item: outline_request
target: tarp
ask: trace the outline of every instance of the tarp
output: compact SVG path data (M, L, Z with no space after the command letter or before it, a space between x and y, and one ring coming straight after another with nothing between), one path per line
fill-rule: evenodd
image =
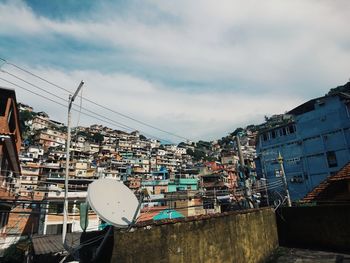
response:
M175 210L167 209L162 211L152 218L154 219L152 220L172 219L179 218L184 218L184 216L180 213Z

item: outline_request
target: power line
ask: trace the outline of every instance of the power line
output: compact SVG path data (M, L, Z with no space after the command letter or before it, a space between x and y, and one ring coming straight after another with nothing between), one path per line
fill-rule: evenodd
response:
M159 131L184 140L189 141L193 141L188 138L176 134L157 127L155 126L139 120L133 117L127 115L118 111L114 110L94 101L87 98L81 97L85 100L90 103L94 105L102 108L116 114L125 118L133 121L148 127ZM20 70L41 80L68 93L69 93L70 95L71 91L44 78L39 76L38 75L15 64L7 61L6 59L0 58L0 60L6 62L3 64L7 64L12 66ZM207 147L207 145L203 143L197 142L197 144ZM168 141L168 142L172 144L172 142ZM200 150L202 151L206 153L204 150ZM162 141L166 141L168 140L164 140Z
M38 86L27 81L7 71L1 69L2 72L7 74L32 86L41 90L42 91L47 93L64 101L66 101L67 100L63 98ZM134 128L111 119L96 113L93 111L83 108L86 111L106 119L111 121L117 124L117 126L125 128L132 130L139 130L136 128ZM59 86L38 76L35 74L21 68L11 63L6 63L12 65L26 72L27 73L32 75L50 84L60 88L69 93L70 91ZM148 126L176 137L189 141L191 140L182 136L175 136L175 134L155 127L156 126L149 125ZM100 104L98 104L88 99L81 96L81 100L83 99L98 106L108 110L114 113L118 113L116 111L106 107ZM142 133L155 139L173 144L175 144L173 142L148 134L142 131ZM198 148L196 150L204 153L207 154L209 150ZM195 144L201 145L207 147L208 145L199 141ZM139 121L138 122L143 124L146 125L146 123ZM98 120L106 122L106 121L97 118ZM0 58L0 60L7 61L1 58ZM9 83L9 81L2 79L5 81ZM85 114L86 115L92 117L91 115ZM78 112L77 111L76 108L74 111ZM11 83L12 85L16 85L14 84ZM110 122L107 122L108 123L110 124ZM132 120L134 120L133 117Z
M85 112L79 112L81 111L74 108L73 109L74 111L80 113L84 115L98 120L123 129L136 130L138 130L137 129L121 123L104 116L88 109L84 107L81 108L88 112L96 115L100 117L98 117L94 116ZM45 99L50 101L63 107L67 108L68 106L62 103L56 101L50 98L37 93L9 80L0 77L0 79L8 83L26 91ZM20 80L38 89L64 101L66 101L65 99L38 86L22 79L18 78ZM167 142L172 143L172 142L165 139L162 139L144 132L141 132L148 136L155 139ZM7 71L1 70L3 72L7 73ZM76 106L75 103L74 106Z
M111 109L105 106L87 98L83 99L94 105L119 115L125 118L133 121L148 127L159 131L173 136L179 138L184 139L189 141L189 139L185 137L176 134L157 127L147 123L139 120L133 117L127 115L118 111ZM37 78L49 84L62 90L66 92L71 93L71 91L70 91L65 88L37 75L13 63L7 61L6 59L0 58L0 60L4 61L6 65L7 64L10 65L20 70Z
M59 96L58 95L48 91L45 89L40 87L21 78L15 75L4 70L2 70L0 71L8 74L15 78L24 82L33 87L34 87L63 101L66 102L66 99L63 98ZM111 120L114 122L120 127L125 128L132 130L135 130L135 128L133 128L118 122ZM108 119L107 117L103 116L92 111L84 108L83 107L79 107L91 113L104 118ZM3 78L0 78L4 81L11 84L23 89L24 89L22 86L21 87L17 84ZM32 93L36 95L38 95L38 94L34 92L27 89L25 89L25 90ZM63 104L55 103L67 108L68 106L64 104ZM41 95L42 98L48 99L51 101L53 101L49 98ZM79 110L74 109L74 111L78 112L80 115L81 111L82 110L77 111ZM84 114L91 117L93 117L90 115ZM98 118L98 120L102 120L100 119ZM74 106L76 106L75 103Z
M33 215L31 214L36 215L48 215L63 216L63 213L54 213L46 212L48 213L44 212L28 211L14 211L4 210L0 210L0 213L4 213L17 214L24 214ZM70 213L70 215L72 215L75 213ZM92 215L96 215L94 214L89 214Z
M118 115L143 125L159 131L184 140L189 141L195 141L190 139L165 130L157 127L155 126L139 120L133 117L127 115L118 111L114 110L96 102L87 98L83 99L85 100L94 105L102 108ZM15 64L10 62L5 59L0 57L0 61L1 60L6 64L10 65L22 71L43 81L70 94L72 92L71 91L44 78L39 76L38 75ZM208 146L200 141L195 144L197 144L202 145L206 147ZM196 149L207 154L207 151L200 149ZM173 144L171 141L167 140L160 139L161 140L168 142L171 144ZM148 136L144 131L143 133ZM159 139L159 138L154 137L156 138L154 139ZM133 129L137 130L138 129L132 128ZM82 96L81 96L82 100L83 98Z
M40 87L17 76L16 75L4 70L0 70L2 72L8 74L13 77L23 82L48 94L65 102L67 101L66 99L61 97L56 94L46 90L46 89ZM81 110L82 109L83 109L88 112L94 114L98 116L114 122L118 125L122 125L119 127L126 127L126 128L131 130L135 130L135 128L131 127L121 123L108 118L95 112L88 109L87 109L80 104L79 111L75 110L77 112L78 112L80 116ZM9 81L2 79L3 80L9 82ZM11 82L12 85L16 85L14 84ZM75 103L74 106L76 106Z

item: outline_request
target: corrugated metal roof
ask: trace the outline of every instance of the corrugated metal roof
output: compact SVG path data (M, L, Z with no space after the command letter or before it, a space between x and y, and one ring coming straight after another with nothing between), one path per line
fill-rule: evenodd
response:
M35 255L52 254L62 252L66 251L65 250L62 243L62 235L38 235L32 237L32 241L34 253ZM76 246L80 244L80 239L81 233L70 233L68 234L67 235L67 243L70 247L72 246Z

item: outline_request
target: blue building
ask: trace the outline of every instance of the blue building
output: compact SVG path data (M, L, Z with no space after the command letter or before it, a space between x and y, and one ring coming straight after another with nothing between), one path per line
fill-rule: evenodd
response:
M198 179L196 178L176 178L173 180L169 181L168 188L168 192L173 192L191 190L198 190Z
M280 120L278 124L275 123L269 127L260 131L258 136L257 149L257 161L258 175L266 177L267 182L275 182L280 174L280 166L277 160L279 152L280 152L284 160L283 164L292 201L301 199L328 176L340 170L350 159L350 95L343 93L333 93L333 94L311 100L295 108L286 114Z

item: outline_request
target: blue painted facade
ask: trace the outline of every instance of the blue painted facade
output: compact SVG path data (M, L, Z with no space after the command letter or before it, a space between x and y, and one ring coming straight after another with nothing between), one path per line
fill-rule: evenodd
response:
M169 173L165 167L161 167L159 171L154 171L153 170L152 175L154 179L158 179L158 180L160 179L165 180L169 179Z
M268 182L276 181L276 175L278 176L280 169L277 159L279 151L284 159L284 167L291 198L294 201L302 198L328 176L340 170L346 163L350 161L350 96L343 93L333 95L322 97L307 102L290 111L288 114L291 118L272 128L260 132L257 145L257 171L259 176L266 176Z
M168 188L168 192L173 192L189 190L198 190L198 179L196 178L177 178L174 180L169 182Z

